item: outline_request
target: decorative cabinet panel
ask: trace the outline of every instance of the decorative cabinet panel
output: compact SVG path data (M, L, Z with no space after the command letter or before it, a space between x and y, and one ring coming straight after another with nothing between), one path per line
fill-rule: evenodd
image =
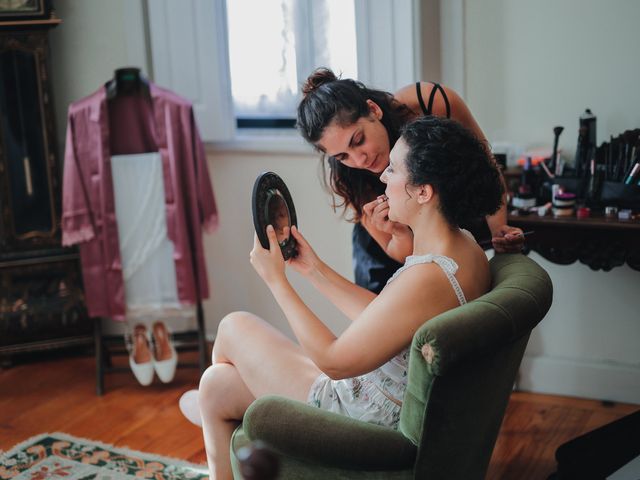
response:
M92 327L84 307L78 255L75 249L62 248L60 227L62 163L58 158L50 77L48 30L61 22L56 19L35 21L0 21L0 356L3 361L15 353L68 346L80 343L91 344Z
M47 30L0 32L0 203L2 207L1 218L0 253L23 251L60 245L59 219L60 213L60 175L56 157L55 132L47 63Z

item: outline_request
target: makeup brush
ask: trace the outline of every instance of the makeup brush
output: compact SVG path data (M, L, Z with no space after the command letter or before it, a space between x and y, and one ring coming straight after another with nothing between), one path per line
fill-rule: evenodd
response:
M632 159L633 161L633 146L636 141L636 136L635 132L631 130L627 130L622 134L624 141L623 170L624 171L623 180L629 174L633 166Z
M550 161L549 170L554 171L556 163L559 138L560 135L565 128L562 126L557 126L553 128L554 136L554 144L552 154Z

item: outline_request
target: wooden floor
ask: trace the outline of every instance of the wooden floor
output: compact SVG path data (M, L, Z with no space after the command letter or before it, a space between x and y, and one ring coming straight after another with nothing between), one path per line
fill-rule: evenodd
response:
M197 386L198 376L196 369L178 370L175 381L168 385L160 384L157 378L151 387L138 386L131 373L112 373L105 381L106 393L101 398L95 395L94 359L87 355L20 364L0 371L0 451L40 433L58 431L119 446L178 458L204 464L205 458L200 430L183 418L178 408L178 400L183 391ZM524 393L513 393L494 453L487 478L505 480L544 479L555 470L554 452L557 446L571 438L637 410L638 406L621 404L605 405L597 401Z

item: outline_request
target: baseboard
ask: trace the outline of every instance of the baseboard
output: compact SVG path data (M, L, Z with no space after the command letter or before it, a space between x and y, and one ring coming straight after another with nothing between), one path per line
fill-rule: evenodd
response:
M640 404L640 366L610 363L598 363L561 358L529 356L525 355L520 368L518 383L519 390L609 401Z

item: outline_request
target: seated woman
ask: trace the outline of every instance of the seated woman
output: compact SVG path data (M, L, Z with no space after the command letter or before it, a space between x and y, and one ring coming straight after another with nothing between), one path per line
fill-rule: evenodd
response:
M500 207L502 188L499 175L482 143L470 132L455 121L433 117L423 117L404 127L401 138L391 152L390 163L380 179L385 183L389 219L408 225L414 233L413 253L377 296L345 279L322 262L299 231L293 226L291 233L299 244L299 256L285 262L307 278L352 321L344 333L336 337L303 302L286 279L284 262L273 227L268 227L269 250L262 248L256 236L250 257L252 265L268 286L287 318L299 343L294 343L262 319L245 312L230 313L220 322L214 347L213 364L203 375L200 383L199 400L206 450L212 479L230 478L229 439L249 406L256 398L269 394L277 394L372 423L397 428L405 388L409 346L417 329L430 318L480 296L490 289L490 272L486 255L470 235L458 227L462 222L494 213Z

